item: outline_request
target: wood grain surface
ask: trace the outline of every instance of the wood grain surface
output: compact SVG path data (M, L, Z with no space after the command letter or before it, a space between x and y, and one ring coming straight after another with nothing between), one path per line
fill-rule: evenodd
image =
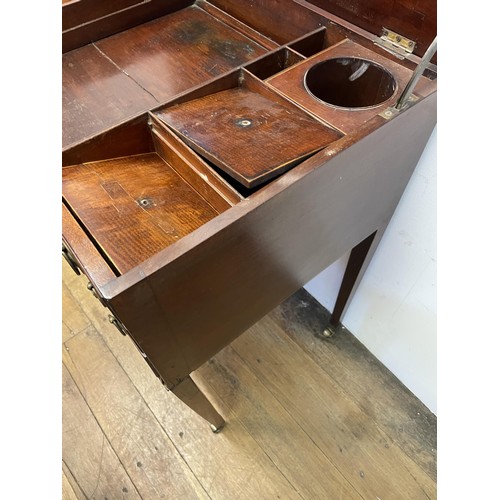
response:
M62 392L63 418L63 460L72 473L78 477L78 484L86 498L102 498L116 495L112 492L117 489L121 490L124 499L141 499L139 495L120 461L96 420L65 365L63 365L62 374L63 388Z
M64 471L62 471L62 500L78 500L78 498L73 489Z
M83 402L70 386L62 389L67 395L64 411L68 430L82 437L78 444L71 440L66 442L63 458L80 485L88 478L89 487L101 484L101 488L113 491L110 498L134 498L134 486L142 498L177 498L181 499L208 498L200 484L178 452L172 442L124 371L96 329L92 327L81 332L63 345L63 363L99 425L90 419L88 425L98 435L93 435L88 428L80 427L85 420L82 406ZM88 452L90 470L84 469L85 464L81 458ZM92 489L84 492L89 499L92 494ZM72 307L78 309L79 305L75 302ZM95 300L89 293L89 298ZM105 498L100 495L95 498Z
M178 174L182 177L214 207L220 212L241 201L242 196L226 182L198 155L181 140L177 135L151 113L150 118L153 140L157 154L176 170Z
M273 321L303 350L304 354L314 360L337 384L367 415L371 415L378 428L393 440L394 445L398 446L436 482L437 476L436 462L437 454L437 423L436 416L421 404L403 384L394 380L394 376L352 335L343 326L330 341L322 341L320 333L329 320L330 313L311 297L305 290L301 289L275 309L270 315ZM317 336L310 336L312 331Z
M95 246L92 240L89 239L87 234L79 223L74 217L64 203L62 205L62 216L63 238L64 243L67 248L72 251L72 255L75 256L79 269L81 269L97 288L99 288L113 280L116 276L113 270ZM76 253L73 249L77 249Z
M353 403L309 357L277 327L274 322L266 317L259 322L259 334L252 328L233 342L232 347L240 357L244 357L248 365L274 397L293 414L295 419L313 441L323 450L330 461L343 471L346 479L364 497L374 497L398 499L405 495L413 499L425 499L436 495L436 483L424 472L411 470L411 460L389 439L378 428L359 406ZM324 411L318 411L312 418L310 409L319 403L324 406ZM296 377L297 366L301 366L301 377Z
M304 57L290 48L285 47L259 58L256 62L245 65L245 69L261 79L264 80L304 60Z
M388 107L395 104L411 77L412 71L407 68L352 41L347 39L327 49L299 64L269 79L268 83L295 102L326 122L333 125L345 133L353 133L364 123L369 120ZM318 64L333 58L340 58L346 60L350 58L357 58L374 62L389 72L396 81L396 89L393 95L376 106L364 108L347 109L325 103L313 96L305 86L304 81L309 70ZM421 97L425 94L425 82L426 78L422 78L416 88L414 93ZM325 73L325 80L329 75Z
M100 132L111 126L150 108L157 104L157 100L148 92L127 76L94 45L89 45L62 55L62 143L64 147L74 144Z
M63 196L75 214L80 219L102 250L120 273L124 273L218 215L217 211L177 174L175 170L155 153L151 153L119 159L85 164L63 168Z
M247 4L237 0L213 0L212 3L229 14L239 19L249 26L275 41L281 44L285 44L304 35L308 32L318 28L318 15L299 5L294 2L274 0L253 0L251 9L247 8Z
M130 77L149 92L159 101L164 101L188 89L230 70L267 52L267 50L234 29L224 24L200 8L193 6L168 15L97 42L96 46Z
M109 2L103 3L98 1L84 0L85 3L91 3L100 4L98 9L109 11L108 15L95 18L91 13L89 21L85 22L85 9L78 9L76 19L70 22L75 26L62 32L62 46L63 52L67 52L112 35L174 12L189 6L194 2L190 0L152 0L135 2L128 7L116 10L106 7ZM63 25L66 21L65 17L69 14L75 14L74 9L63 9ZM112 3L121 0L112 0Z
M416 42L415 53L421 57L436 35L437 29L437 9L436 0L425 0L416 3L412 0L397 0L390 2L383 0L352 0L348 3L338 0L307 0L308 2L317 6L365 29L378 36L382 33L382 27L388 28Z
M253 188L275 177L289 169L308 156L340 138L341 134L334 129L327 127L297 107L270 92L260 92L257 87L240 86L236 88L220 92L172 107L168 107L157 112L157 116L171 127L196 150L246 187Z
M66 464L63 459L62 463L63 483L63 499L67 496L72 500L73 500L75 496L78 500L87 500L87 498L81 489L77 481L70 470ZM69 491L68 485L70 486L72 491Z
M135 115L152 108L157 104L180 93L265 54L268 50L232 27L228 26L201 8L193 6L172 13L136 27L63 54L63 147L77 143Z
M109 0L105 2L102 2L98 0L80 0L64 6L62 18L62 27L63 31L99 18L120 10L125 9L135 4L141 3L141 0Z

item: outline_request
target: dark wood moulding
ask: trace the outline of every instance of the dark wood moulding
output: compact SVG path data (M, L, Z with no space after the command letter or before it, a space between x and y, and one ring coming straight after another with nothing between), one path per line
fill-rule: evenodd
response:
M110 312L116 325L131 336L156 374L177 396L219 429L223 422L195 385L189 374L347 251L353 249L332 321L338 324L393 213L436 122L436 75L433 66L415 89L410 107L384 118L383 112L394 105L420 59L415 54L402 61L374 44L374 32L338 17L337 10L322 15L322 9L300 0L253 1L252 6L229 0L182 2L117 0L105 6L90 0L83 0L63 6L63 141L63 241L67 257L87 276L93 291ZM308 82L311 69L334 58L351 67L346 73L349 86L339 107L318 75Z

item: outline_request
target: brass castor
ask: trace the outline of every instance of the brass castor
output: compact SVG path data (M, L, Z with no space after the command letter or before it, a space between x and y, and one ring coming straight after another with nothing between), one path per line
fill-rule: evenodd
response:
M218 433L223 429L224 425L224 423L223 423L218 426L218 427L213 424L210 424L210 427L213 433Z
M322 335L323 337L328 338L332 337L335 333L335 329L333 326L329 325L323 330Z

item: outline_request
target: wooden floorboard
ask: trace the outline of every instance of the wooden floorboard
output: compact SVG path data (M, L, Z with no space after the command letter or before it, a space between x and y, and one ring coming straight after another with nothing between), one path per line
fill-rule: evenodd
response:
M140 495L146 498L181 498L186 499L209 498L196 478L135 387L95 328L91 326L63 343L63 362L119 460ZM123 498L123 486L110 481L116 498ZM83 481L65 460L80 486ZM73 425L79 427L79 415ZM128 496L132 497L131 489L127 487ZM78 304L75 300L73 307L78 309ZM102 471L97 462L98 471Z
M65 500L78 500L78 498L75 493L64 471L62 471L62 499Z
M192 375L227 422L221 434L212 434L208 424L162 387L128 336L124 338L107 319L108 313L86 288L86 279L74 275L67 264L63 262L63 498L129 498L296 499L336 498L397 499L436 498L436 418L346 331L329 340L319 337L329 314L303 290L294 295Z
M308 356L294 343L285 334L270 318L266 317L236 340L232 346L272 395L287 409L309 437L344 474L353 487L366 498L374 497L400 499L424 499L435 496L435 483L410 460L359 406Z
M340 329L334 337L327 339L321 336L322 330L329 320L330 313L311 297L305 290L301 290L285 301L269 315L297 345L301 347L349 396L376 423L378 427L431 477L435 482L437 478L436 462L437 448L437 420L435 415L428 409L351 334L345 329Z
M68 483L71 488L74 496L79 500L85 500L87 497L83 492L66 464L63 459L62 463L63 483L63 500L65 500L65 495L70 497L72 500L71 492L68 488Z
M103 433L70 374L63 364L62 380L63 384L63 427L63 459L73 477L77 477L79 486L86 498L117 498L137 499L141 498L111 446L107 438Z

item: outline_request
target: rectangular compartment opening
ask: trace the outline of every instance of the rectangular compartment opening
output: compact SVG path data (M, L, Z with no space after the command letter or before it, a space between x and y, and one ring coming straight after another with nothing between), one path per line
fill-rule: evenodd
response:
M240 201L242 197L184 144L169 131L157 129L154 118L149 123L151 139L144 143L143 151L131 155L84 162L64 167L62 172L63 182L62 194L64 202L97 249L117 275L122 275L205 224Z
M288 68L304 60L304 56L287 47L284 47L263 57L245 66L245 69L254 75L263 80L275 75Z
M293 50L307 58L312 56L346 39L346 36L331 27L321 27L286 45Z

